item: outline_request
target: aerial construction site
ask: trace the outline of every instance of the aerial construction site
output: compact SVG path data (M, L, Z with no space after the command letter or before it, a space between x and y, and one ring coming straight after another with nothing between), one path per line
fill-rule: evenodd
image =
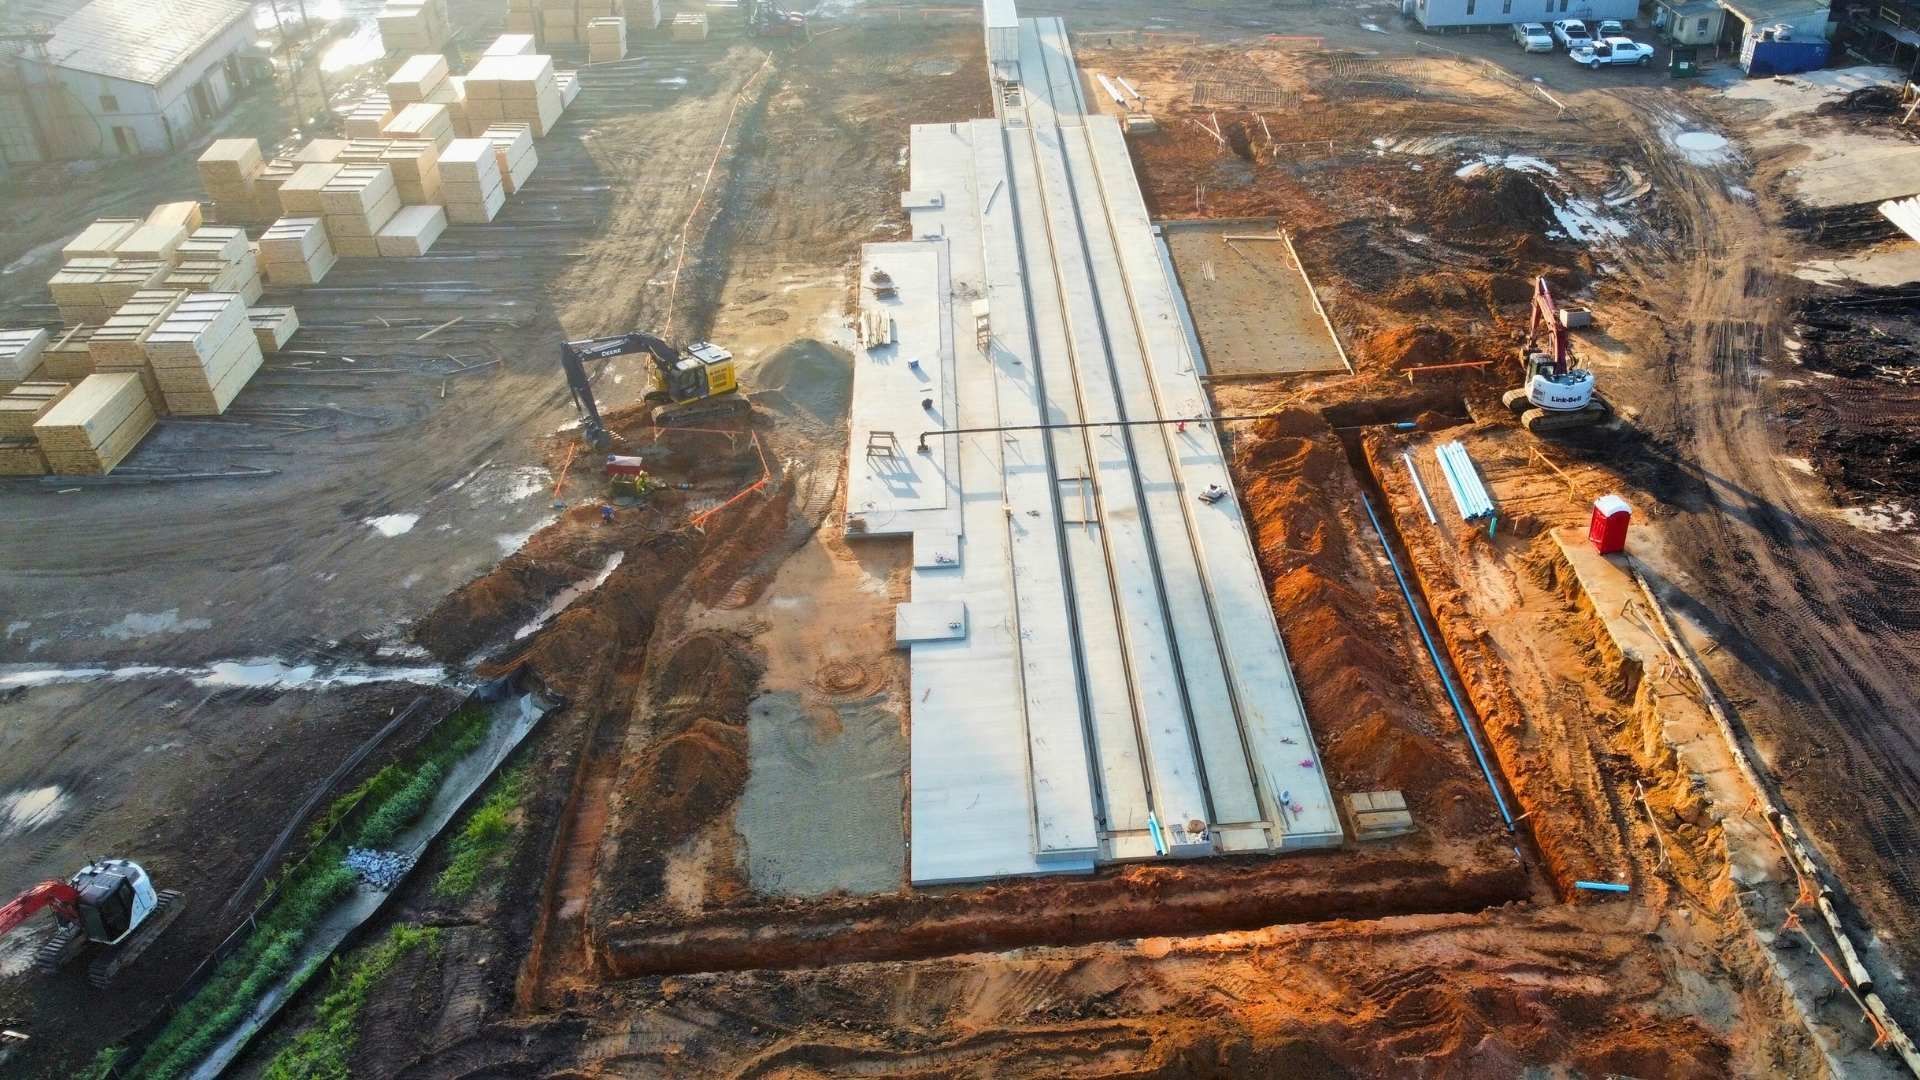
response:
M1920 128L1912 6L1602 0L1535 25L1449 1L1278 3L483 0L287 5L228 0L33 0L0 13L0 1073L83 1077L1920 1076L1920 396Z

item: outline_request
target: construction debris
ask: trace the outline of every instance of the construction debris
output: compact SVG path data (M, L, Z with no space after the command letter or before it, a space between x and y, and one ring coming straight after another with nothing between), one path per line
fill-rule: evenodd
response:
M373 888L383 891L391 890L402 881L415 862L416 856L395 852L364 848L352 847L342 861L343 866L356 872L364 883Z

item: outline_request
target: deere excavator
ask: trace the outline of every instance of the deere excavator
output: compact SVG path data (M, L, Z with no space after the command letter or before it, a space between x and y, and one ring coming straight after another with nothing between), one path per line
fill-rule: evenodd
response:
M53 973L85 951L94 952L88 971L89 981L97 988L105 988L122 967L136 959L185 908L179 892L156 891L146 870L128 859L109 858L92 861L68 879L41 881L0 908L0 937L4 937L44 909L51 908L58 925L56 931L37 950L34 963L42 972Z
M1535 282L1527 340L1519 352L1527 383L1504 393L1502 400L1507 407L1521 414L1521 423L1531 433L1538 434L1593 425L1607 420L1613 411L1606 401L1595 393L1596 379L1592 370L1577 367L1571 346L1571 336L1544 276ZM1538 347L1544 333L1549 352Z
M700 341L681 350L655 335L635 331L622 335L561 343L561 361L574 403L581 416L582 438L595 452L610 452L616 438L606 427L598 409L585 364L618 356L645 352L652 360L651 388L645 400L654 406L652 421L657 426L685 424L697 419L743 417L751 412L751 403L739 393L733 354L720 346Z

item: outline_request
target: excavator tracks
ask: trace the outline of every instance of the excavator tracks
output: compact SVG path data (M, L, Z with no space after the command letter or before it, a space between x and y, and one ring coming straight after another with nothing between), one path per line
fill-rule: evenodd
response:
M135 960L150 947L170 923L180 915L185 906L182 894L174 890L166 890L156 893L156 905L139 927L130 937L118 945L108 949L93 959L88 967L88 982L97 989L105 989L122 968Z

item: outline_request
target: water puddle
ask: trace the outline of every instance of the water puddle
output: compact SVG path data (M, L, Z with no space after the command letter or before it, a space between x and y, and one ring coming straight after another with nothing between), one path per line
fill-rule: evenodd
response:
M329 665L290 662L274 658L254 658L243 660L222 661L198 667L140 665L46 668L23 665L0 666L0 689L39 687L86 682L178 678L188 679L193 685L211 689L249 688L324 689L387 682L438 684L445 681L448 673L441 667L379 667L363 665Z
M367 525L384 537L395 537L409 533L420 520L421 514L391 514L363 519L363 524Z
M69 808L70 800L61 787L53 785L13 792L0 799L0 838L11 838L44 826L59 818Z
M601 570L592 577L576 583L563 589L553 597L544 610L535 618L515 631L514 640L521 640L531 635L582 597L592 592L602 585L624 560L625 551L616 551L608 556Z

